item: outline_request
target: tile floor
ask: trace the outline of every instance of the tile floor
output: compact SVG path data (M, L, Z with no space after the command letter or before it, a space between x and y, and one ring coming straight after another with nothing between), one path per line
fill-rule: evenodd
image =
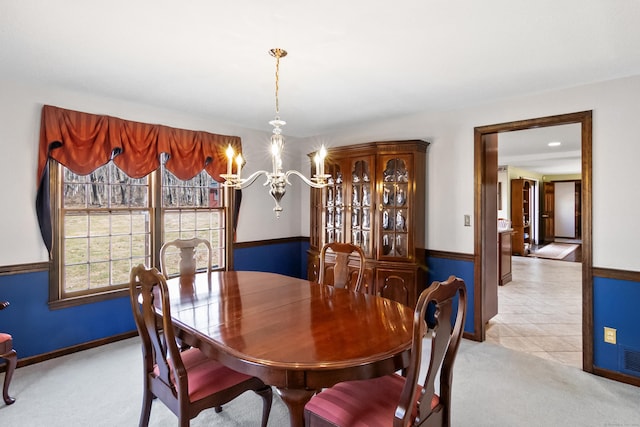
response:
M581 263L543 259L539 258L514 256L512 260L512 268L513 280L498 288L498 314L488 322L485 340L513 349L582 369L582 326Z

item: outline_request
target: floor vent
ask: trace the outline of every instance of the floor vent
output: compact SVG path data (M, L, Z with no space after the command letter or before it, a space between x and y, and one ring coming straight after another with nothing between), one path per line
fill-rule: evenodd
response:
M633 375L640 376L640 350L628 348L629 347L621 347L621 360L622 370Z

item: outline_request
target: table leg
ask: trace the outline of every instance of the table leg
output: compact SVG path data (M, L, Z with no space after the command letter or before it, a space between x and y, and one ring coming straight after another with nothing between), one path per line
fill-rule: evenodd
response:
M304 407L306 404L317 391L315 390L298 389L276 388L276 390L288 408L290 415L290 427L304 427Z

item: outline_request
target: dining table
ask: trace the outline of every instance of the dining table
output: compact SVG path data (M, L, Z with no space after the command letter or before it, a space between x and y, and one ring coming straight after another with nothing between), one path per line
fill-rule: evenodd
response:
M311 281L269 272L245 271L212 271L175 277L168 280L172 321L178 338L188 345L199 348L209 357L237 371L260 378L264 383L274 387L289 410L290 426L298 427L304 426L304 406L314 394L341 381L373 378L389 374L408 366L413 324L413 309L397 302L377 296L318 284Z

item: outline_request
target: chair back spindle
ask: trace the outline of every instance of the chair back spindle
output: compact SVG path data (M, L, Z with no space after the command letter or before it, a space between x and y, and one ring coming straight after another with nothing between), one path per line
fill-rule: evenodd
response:
M346 288L357 292L364 291L363 286L363 282L365 266L365 254L359 246L348 243L343 243L333 242L323 246L320 252L320 260L318 281L320 284L331 285L337 288ZM349 265L350 260L353 255L358 259L358 267L355 268ZM333 265L329 260L328 254L333 254Z
M172 276L179 275L195 274L199 270L198 265L202 265L199 262L203 255L206 257L206 266L207 272L211 271L213 263L213 253L211 243L205 239L195 237L188 239L178 239L164 243L160 250L160 269L166 279ZM178 267L174 268L175 262L169 261L178 261Z

